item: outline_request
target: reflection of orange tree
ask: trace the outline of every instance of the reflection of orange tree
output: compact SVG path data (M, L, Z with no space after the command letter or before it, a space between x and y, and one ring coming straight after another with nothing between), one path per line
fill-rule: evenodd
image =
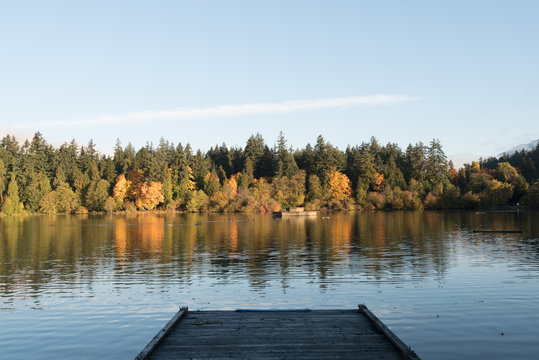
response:
M164 218L153 214L148 214L148 215L136 217L139 224L137 236L141 244L141 250L145 250L149 252L161 252L164 234Z
M334 250L338 250L340 252L350 253L350 248L352 236L352 223L353 217L345 215L347 216L338 216L334 217L331 226L332 246Z
M231 222L230 225L229 229L230 247L230 252L235 254L238 250L238 223L236 222Z
M124 258L127 252L127 226L126 219L122 217L123 218L116 218L114 222L114 231L115 251L117 259L119 260Z
M114 228L115 250L117 258L121 259L129 252L128 248L139 247L140 252L162 252L163 248L164 230L164 218L153 214L143 215L132 219L120 218L115 219ZM137 225L132 227L129 225Z
M194 225L198 222L196 221L187 221L191 224L185 228L185 232L183 238L180 240L186 244L185 253L187 254L189 263L192 263L194 259L194 252L196 244L198 227ZM198 220L199 216L197 215L189 215L194 220Z

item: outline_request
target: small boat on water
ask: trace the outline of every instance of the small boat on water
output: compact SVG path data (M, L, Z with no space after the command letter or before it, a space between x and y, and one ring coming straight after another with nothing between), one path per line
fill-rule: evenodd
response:
M316 216L318 212L316 211L305 211L304 207L297 207L293 208L290 208L285 211L281 211L273 212L273 217L275 218L279 218L293 216Z

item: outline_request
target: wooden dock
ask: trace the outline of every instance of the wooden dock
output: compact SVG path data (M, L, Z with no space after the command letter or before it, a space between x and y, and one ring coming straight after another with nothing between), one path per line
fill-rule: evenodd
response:
M291 208L286 211L276 211L272 213L273 217L276 218L289 217L306 216L310 217L311 216L317 216L318 212L316 211L305 211L304 207L294 207L296 208Z
M159 359L331 359L420 359L417 355L395 335L373 314L363 305L359 305L358 310L277 310L198 311L189 312L187 308L182 308L161 330L134 360Z

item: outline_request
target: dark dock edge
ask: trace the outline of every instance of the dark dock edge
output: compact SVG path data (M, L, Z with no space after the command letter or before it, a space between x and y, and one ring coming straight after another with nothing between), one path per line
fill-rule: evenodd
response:
M381 333L383 333L391 342L401 353L406 359L413 360L420 360L419 356L408 346L399 338L380 320L363 304L359 304L358 307L360 312L369 318L369 319Z
M523 233L523 231L521 230L472 230L473 233Z
M159 344L167 335L188 311L188 307L180 307L179 311L175 314L172 318L154 337L139 354L135 358L135 360L144 360L148 359L152 352L156 349Z

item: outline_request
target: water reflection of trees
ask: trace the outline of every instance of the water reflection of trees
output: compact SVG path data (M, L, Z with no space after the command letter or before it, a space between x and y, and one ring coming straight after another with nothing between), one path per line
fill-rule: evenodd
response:
M471 251L490 257L496 256L493 251L508 257L537 263L537 236L539 229L533 213L421 212L399 212L333 213L313 219L304 217L276 220L267 215L170 215L150 214L130 216L81 216L8 217L0 219L0 283L2 296L23 290L38 294L43 287L60 286L71 288L112 276L115 282L129 284L137 282L164 284L173 282L187 285L200 278L228 281L247 278L252 288L264 288L269 281L282 281L284 288L291 278L324 283L345 276L361 281L383 281L402 282L429 276L442 278L458 252ZM523 229L525 234L513 236L471 235L471 230L476 228L505 229Z

